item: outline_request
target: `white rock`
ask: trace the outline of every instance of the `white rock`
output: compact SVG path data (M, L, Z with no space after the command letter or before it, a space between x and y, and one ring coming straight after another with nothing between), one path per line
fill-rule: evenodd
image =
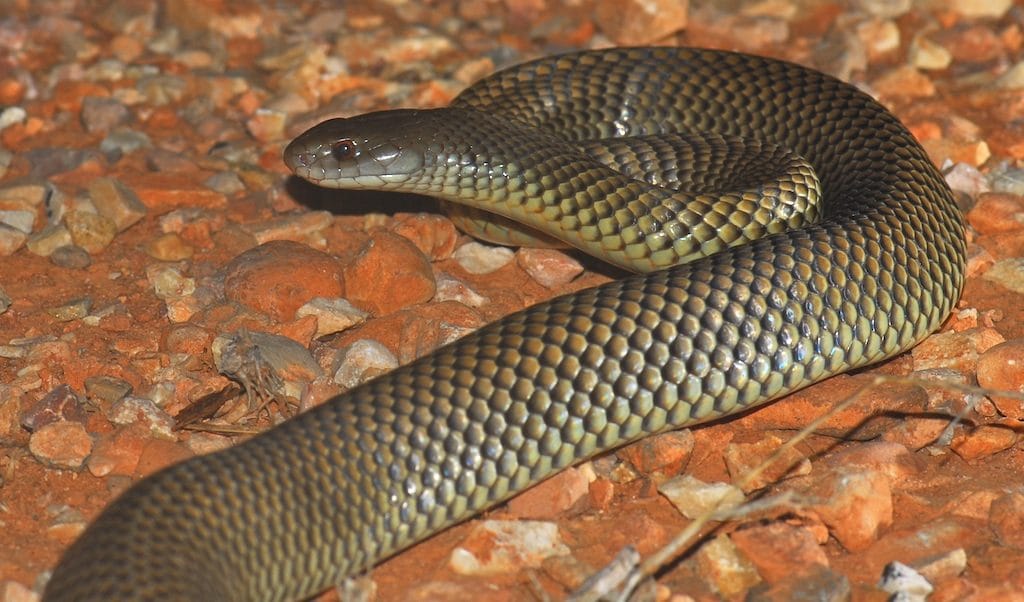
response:
M507 521L487 520L478 523L464 542L451 553L450 565L455 572L463 575L486 576L518 571L525 567L539 567L546 558L569 554L569 548L562 542L556 523L537 521Z
M486 245L475 241L471 241L461 246L453 253L453 257L463 269L472 274L486 274L496 271L513 260L515 254L511 249Z
M347 389L351 389L372 377L397 368L400 363L391 351L380 342L370 339L363 339L355 342L343 350L339 366L334 376L334 382Z
M718 505L715 515L720 516L730 512L744 502L744 494L740 489L730 484L721 482L715 483L707 483L699 480L689 475L682 475L669 480L659 485L658 489L676 508L682 514L688 518L695 519Z
M369 314L353 306L346 298L332 298L316 297L296 310L296 316L300 318L309 315L315 316L317 320L317 327L316 338L344 331L365 321Z

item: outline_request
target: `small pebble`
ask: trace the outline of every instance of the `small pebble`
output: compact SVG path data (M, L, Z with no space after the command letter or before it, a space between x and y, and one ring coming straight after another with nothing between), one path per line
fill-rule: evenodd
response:
M245 185L235 172L223 171L215 174L206 180L203 184L208 187L227 196L233 196L245 191Z
M432 261L438 261L446 259L452 255L458 239L458 234L454 225L450 219L440 215L424 213L418 213L395 219L395 223L392 227L392 231L412 241L422 253Z
M577 467L571 467L513 497L507 504L508 512L517 519L553 519L571 508L581 499L588 495L590 484L597 478L590 463L585 463Z
M113 98L85 97L82 102L81 121L86 130L91 133L108 132L116 127L125 123L130 119L130 113L123 103Z
M1013 0L949 0L945 3L951 11L952 10L965 17L986 17L996 19L1001 18L1010 8L1013 4Z
M991 184L993 192L1005 193L1020 196L1024 196L1024 169L1010 167L1004 166L990 173Z
M46 312L58 321L65 322L82 319L87 316L92 305L92 299L88 297L74 300L61 305L47 308Z
M26 243L29 235L18 229L4 224L0 224L0 256L8 256L12 255Z
M48 197L52 195L55 189L48 182L27 182L19 184L11 184L0 187L0 201L6 206L19 206L28 209L36 208L42 205Z
M438 302L451 301L455 301L467 306L477 308L483 307L489 300L475 291L466 283L444 272L439 272L436 277L436 289L434 301Z
M913 564L913 568L925 578L932 582L959 577L966 571L968 563L967 553L964 548L959 548L940 555L919 560Z
M722 534L701 545L696 554L697 570L713 591L721 596L732 599L739 596L762 581L756 569L737 549L727 535Z
M651 3L640 0L597 0L594 10L594 21L605 34L619 45L639 45L651 43L671 34L685 29L688 21L687 3L674 0L655 0Z
M323 231L333 224L335 218L327 211L311 211L298 214L287 215L265 220L252 224L247 224L243 227L247 232L251 233L258 243L262 244L274 241L307 241L309 245L319 248L323 246Z
M844 548L850 551L866 550L877 538L880 533L893 522L893 497L888 476L878 470L855 467L840 467L815 481L809 494L814 500L822 500L811 507L828 527L830 532Z
M931 583L923 576L912 568L898 561L893 561L886 565L878 587L889 594L894 594L892 599L901 602L925 602L934 589Z
M74 245L71 236L67 228L62 224L49 224L39 231L31 235L28 239L26 245L30 252L40 256L48 257L57 249L62 247Z
M965 460L972 461L988 457L1013 447L1019 441L1020 436L1011 426L991 425L978 425L980 426L962 430L953 437L950 447L955 453Z
M64 222L75 244L81 247L91 254L95 254L102 251L112 242L118 231L114 221L104 216L89 211L77 210L71 210L64 216Z
M745 501L745 496L739 488L726 483L706 483L695 478L690 475L683 475L669 480L658 486L658 491L668 499L679 512L688 518L695 519L715 508L715 516L724 517Z
M98 402L101 407L108 407L132 393L133 389L132 385L123 379L111 376L101 375L87 377L84 381L86 397L94 401Z
M44 425L33 433L29 439L29 450L36 459L45 464L59 468L77 469L82 467L91 450L94 442L82 423L73 421L60 421Z
M57 266L70 269L84 269L88 267L92 264L92 258L86 250L74 244L68 244L57 247L49 254L49 258L52 263Z
M953 59L952 55L947 49L923 36L919 36L912 41L909 53L909 57L912 65L920 69L927 70L940 70L945 69L949 66Z
M621 449L616 453L619 457L631 463L636 470L644 474L650 474L657 471L669 475L679 473L691 457L695 444L695 439L691 430L683 429L645 438Z
M730 534L730 539L736 547L757 569L759 576L770 584L779 583L791 575L809 573L819 566L829 567L829 561L822 546L817 542L811 529L781 521L748 524Z
M1014 258L997 261L983 276L984 279L1001 286L1015 293L1024 294L1024 258Z
M528 249L522 248L515 255L518 265L524 269L535 281L548 288L556 288L566 285L583 272L583 267L579 262L559 250L551 249Z
M296 317L300 318L309 315L315 316L317 320L317 325L316 338L342 332L365 321L370 314L355 307L344 298L336 298L330 299L321 297L317 297L300 307L296 312Z
M785 441L776 435L768 435L753 443L730 443L724 451L724 459L734 483L744 479L740 486L747 493L775 484L785 479L809 474L811 470L811 463L797 448L787 448L779 458L775 459L755 477L747 478L747 474L752 474L762 464L766 462L784 445Z
M92 179L88 187L89 197L99 214L111 220L115 225L118 232L122 232L143 218L148 211L133 190L117 179L109 177Z
M28 431L33 432L48 424L63 421L73 421L83 423L87 420L87 415L81 399L77 392L68 385L64 384L56 387L30 406L22 415L21 424Z
M374 340L363 339L355 342L344 349L337 369L332 380L347 390L353 388L371 378L398 368L399 362L392 352L382 344Z
M505 266L514 259L515 253L510 249L503 247L495 247L472 241L461 246L453 252L453 257L463 269L470 273L479 275L491 273Z
M9 226L29 235L32 231L36 215L34 211L18 210L0 210L0 223Z
M185 242L182 238L175 233L167 233L159 236L146 242L144 247L147 254L157 260L170 262L186 260L190 258L194 255L195 251L193 247Z
M148 428L151 433L168 439L173 439L174 419L160 408L150 399L128 395L110 405L108 419L113 423L119 425L141 424Z
M569 554L569 549L563 542L555 523L536 521L508 521L487 520L477 522L468 536L451 554L449 565L457 574L483 577L515 572L525 567L539 567L546 558Z
M980 386L990 390L988 396L999 410L1002 415L1015 420L1024 420L1024 400L998 395L997 391L1006 391L1024 394L1024 338L1017 338L996 345L983 352L978 360L977 371L977 381Z
M944 168L945 179L947 183L954 191L961 192L972 198L977 198L980 194L990 191L990 186L985 176L975 166L960 162L953 165L949 168Z
M196 290L196 280L185 276L175 267L154 264L147 267L146 274L148 280L152 286L154 294L160 299L167 301L193 295Z
M152 142L149 136L142 132L122 128L112 132L101 141L99 147L100 151L106 156L110 157L114 160L126 155L142 149L147 149L153 146Z

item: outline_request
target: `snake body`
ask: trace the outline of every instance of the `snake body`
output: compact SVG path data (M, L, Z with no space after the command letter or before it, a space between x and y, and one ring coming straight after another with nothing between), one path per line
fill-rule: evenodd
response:
M672 48L638 48L585 52L543 59L497 73L470 87L446 112L419 112L438 132L385 125L409 113L373 115L320 125L290 144L285 160L298 174L326 185L416 189L521 217L535 227L557 222L556 234L580 247L605 252L616 263L654 270L542 303L506 317L391 373L379 377L234 448L180 463L139 482L106 509L66 553L46 588L45 600L205 599L218 600L290 599L309 595L584 458L646 435L735 413L845 370L876 362L907 349L940 325L959 297L964 278L965 244L961 217L939 172L901 122L865 94L830 77L789 63L728 52ZM785 230L787 214L771 216L744 195L682 193L682 201L612 178L560 142L703 129L724 136L744 136L791 149L814 167L824 195L820 221ZM350 139L374 154L370 172L346 172ZM739 218L696 216L693 207L717 209L724 203L745 212ZM408 174L440 157L448 167L421 181ZM665 270L659 266L701 251L711 255ZM647 203L654 195L669 205Z

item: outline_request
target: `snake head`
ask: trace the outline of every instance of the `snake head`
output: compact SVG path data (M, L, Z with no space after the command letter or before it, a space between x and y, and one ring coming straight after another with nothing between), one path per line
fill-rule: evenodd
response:
M424 157L422 149L408 143L409 137L399 138L395 135L404 133L402 129L395 127L396 122L416 120L423 111L409 110L395 110L366 114L351 118L338 118L325 121L304 132L289 144L284 151L284 162L296 175L320 186L332 188L386 188L390 185L402 183L423 167Z

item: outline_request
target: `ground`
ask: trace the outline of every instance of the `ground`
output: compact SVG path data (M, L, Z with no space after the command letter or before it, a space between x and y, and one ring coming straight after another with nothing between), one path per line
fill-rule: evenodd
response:
M759 2L473 0L457 3L374 0L364 3L133 1L35 3L0 0L0 477L0 600L33 600L65 548L120 490L168 463L221 447L516 309L623 275L597 261L550 250L495 251L476 247L426 198L322 191L289 176L279 157L289 139L326 117L403 106L443 106L468 84L500 67L552 52L609 45L678 44L735 49L796 61L851 81L881 100L909 127L946 175L967 217L968 277L963 299L942 329L913 351L852 375L839 376L734 419L649 439L585 464L383 562L369 574L378 600L561 599L630 543L647 559L692 522L659 491L701 483L735 483L813 419L853 396L852 402L785 453L783 462L741 489L749 500L777 500L726 521L710 523L662 568L649 594L660 600L762 599L888 599L879 584L888 563L899 561L919 571L934 588L931 600L1024 598L1024 508L1021 398L1005 394L1024 391L1024 5L1019 1L845 3L816 0ZM555 538L552 550L467 575L466 558L494 559L503 547L488 520L536 526ZM227 390L227 405L201 430L172 428L174 416L208 394ZM346 298L354 307L327 313L355 324L335 334L308 300ZM242 330L285 336L270 351ZM239 393L225 373L249 384L255 396ZM472 262L486 259L502 267L477 274ZM261 380L270 370L283 384Z

